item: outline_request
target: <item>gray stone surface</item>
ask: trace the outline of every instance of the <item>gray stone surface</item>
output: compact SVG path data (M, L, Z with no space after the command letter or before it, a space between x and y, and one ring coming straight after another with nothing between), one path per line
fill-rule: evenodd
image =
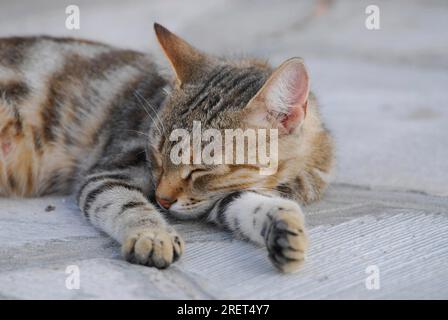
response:
M146 299L251 298L255 299L296 298L312 299L357 298L367 299L384 298L448 298L448 133L448 72L448 3L444 1L375 1L381 11L381 30L369 31L364 27L365 8L371 1L204 1L86 1L78 1L81 11L81 31L69 31L64 28L66 1L44 0L21 4L11 0L3 0L0 5L0 35L45 33L49 34L88 37L117 45L152 52L165 66L152 33L152 23L157 20L202 48L214 53L245 53L267 58L275 65L292 56L303 56L309 67L313 88L322 103L322 113L337 142L338 168L334 183L323 200L306 208L311 244L307 262L297 274L281 275L271 268L264 250L246 242L233 239L225 232L196 223L174 223L186 240L186 252L182 260L171 268L163 271L131 265L121 260L117 244L82 220L72 198L56 197L40 199L0 199L0 299L31 298L101 298ZM65 285L68 265L78 265L81 272L81 289L69 291ZM380 290L368 290L365 285L367 266L376 265L380 271ZM45 212L48 204L56 206L55 211Z

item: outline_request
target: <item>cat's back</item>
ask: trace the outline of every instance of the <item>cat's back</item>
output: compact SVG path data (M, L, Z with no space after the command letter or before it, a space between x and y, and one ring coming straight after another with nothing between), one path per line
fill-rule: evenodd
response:
M48 77L58 70L62 70L67 64L75 59L87 60L92 59L99 58L99 55L109 53L109 55L116 56L124 51L116 49L101 43L87 40L71 38L62 38L47 36L36 36L32 37L12 37L0 38L0 80L4 82L9 79L22 75L24 80L28 80L28 85L37 90L37 83L33 82L33 76L42 80L46 76Z
M158 78L157 72L149 56L135 51L119 49L96 42L76 39L41 36L37 37L13 37L0 39L0 195L37 195L58 191L66 191L69 187L80 158L88 158L101 138L98 134L110 119L111 115L118 108L117 101L123 101L123 96L131 93L138 82L153 78Z
M28 87L27 94L36 93L40 90L50 88L52 80L60 79L65 75L67 79L76 80L90 78L108 80L111 75L118 76L132 73L132 71L151 71L154 67L148 55L135 51L116 48L102 43L88 40L71 38L61 38L46 36L37 36L35 37L16 37L0 38L0 78L4 95L5 93L4 86L9 81L21 82Z

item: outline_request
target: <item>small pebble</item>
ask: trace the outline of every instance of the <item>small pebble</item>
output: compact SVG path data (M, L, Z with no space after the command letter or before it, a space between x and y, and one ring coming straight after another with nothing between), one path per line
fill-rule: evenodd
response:
M45 209L46 212L50 212L55 210L57 208L53 205L48 205Z

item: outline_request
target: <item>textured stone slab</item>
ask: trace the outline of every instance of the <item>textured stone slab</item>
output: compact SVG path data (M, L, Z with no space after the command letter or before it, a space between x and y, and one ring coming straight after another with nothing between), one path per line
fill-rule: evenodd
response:
M311 245L307 262L299 273L283 276L272 269L264 250L244 241L232 239L228 234L213 227L195 223L173 223L186 240L187 249L183 259L169 270L160 271L150 268L131 265L121 260L117 244L91 227L85 224L69 198L51 198L52 203L61 203L54 212L60 225L70 224L63 235L46 233L48 227L39 222L46 219L42 211L43 219L27 208L38 208L46 203L42 200L8 200L9 208L19 206L24 210L14 214L15 219L0 219L0 237L4 239L0 255L0 296L8 298L141 298L155 299L176 298L254 298L266 299L281 298L448 298L448 278L445 271L448 266L448 199L417 194L397 193L392 199L403 199L417 197L415 203L381 198L381 191L361 190L347 186L335 186L321 203L307 208ZM65 288L66 268L70 265L78 265L81 271L81 290L69 290ZM371 265L379 266L381 290L367 290L364 283L367 276L365 269ZM29 221L21 227L21 234L34 235L27 241L15 242L16 231L12 227L19 221ZM90 230L89 236L79 236L87 231Z

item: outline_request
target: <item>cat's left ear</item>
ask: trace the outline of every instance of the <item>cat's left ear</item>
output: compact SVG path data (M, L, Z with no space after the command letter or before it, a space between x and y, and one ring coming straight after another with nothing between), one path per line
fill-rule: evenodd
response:
M249 121L260 124L264 122L268 125L279 129L279 134L289 134L302 123L306 116L309 90L309 78L302 59L298 58L291 58L283 63L277 68L252 100L248 103Z
M156 36L162 48L176 75L177 83L180 85L184 83L191 82L199 78L200 78L204 66L207 62L207 56L203 53L195 48L184 40L156 22L154 25Z

